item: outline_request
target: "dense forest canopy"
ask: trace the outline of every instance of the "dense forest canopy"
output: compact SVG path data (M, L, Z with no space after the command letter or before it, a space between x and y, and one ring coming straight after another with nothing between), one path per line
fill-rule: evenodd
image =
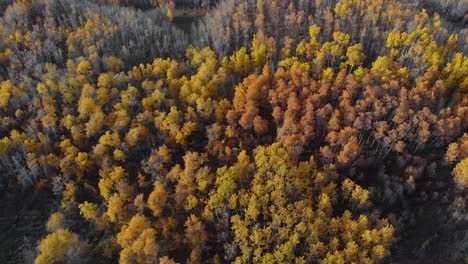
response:
M180 0L0 0L0 227L3 233L0 245L0 263L323 263L461 263L468 260L468 65L467 4L463 1L349 0Z

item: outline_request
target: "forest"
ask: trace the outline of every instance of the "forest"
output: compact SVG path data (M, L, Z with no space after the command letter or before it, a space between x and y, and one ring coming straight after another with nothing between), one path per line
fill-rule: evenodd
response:
M468 1L457 0L0 0L0 263L53 264L67 263L120 264L231 263L315 263L319 264L468 263Z

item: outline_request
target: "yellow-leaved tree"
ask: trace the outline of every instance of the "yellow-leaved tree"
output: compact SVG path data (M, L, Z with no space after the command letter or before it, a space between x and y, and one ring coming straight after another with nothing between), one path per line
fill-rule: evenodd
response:
M468 186L468 158L464 158L461 162L458 163L453 171L455 181L460 188L463 189L467 188Z
M45 237L39 244L37 248L40 253L35 260L34 264L45 264L62 263L78 261L80 257L86 252L86 244L79 239L78 235L68 230L64 229L60 229Z
M120 255L120 263L124 264L137 263L157 263L159 250L159 247L156 240L156 231L151 226L149 219L142 215L135 215L126 226L125 225L117 236L117 242L122 248Z

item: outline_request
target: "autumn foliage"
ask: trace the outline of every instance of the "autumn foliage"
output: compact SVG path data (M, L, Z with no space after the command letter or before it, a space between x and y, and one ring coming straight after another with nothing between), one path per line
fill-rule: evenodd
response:
M101 263L378 263L397 254L400 243L421 217L414 206L444 205L454 226L460 226L466 235L468 175L468 60L466 53L466 30L459 33L445 26L444 18L410 1L357 0L321 1L237 0L219 1L101 1L25 0L11 1L0 16L0 189L7 194L4 204L17 195L47 198L50 203L43 205L51 215L41 226L40 239L33 248L35 263L74 263L78 260ZM177 13L182 8L203 9L206 13L188 33L177 27ZM439 257L459 262L466 254L466 247L452 254L443 252ZM450 237L448 243L465 243Z

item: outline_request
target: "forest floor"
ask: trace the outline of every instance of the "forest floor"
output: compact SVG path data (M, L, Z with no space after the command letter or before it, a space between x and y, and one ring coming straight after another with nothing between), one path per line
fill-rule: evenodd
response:
M18 190L18 192L12 192L4 193L0 198L1 200L6 202L0 204L0 263L30 263L34 260L36 244L46 233L45 224L50 214L53 207L51 204L54 200L52 195L45 197L43 192L40 196L33 190L22 192Z
M454 215L455 211L453 207L457 191L453 188L451 172L449 168L442 168L437 171L437 177L440 181L436 182L432 182L425 187L425 195L415 193L404 211L399 212L400 222L403 223L404 229L400 231L392 253L384 262L386 264L452 264L460 263L459 260L466 256L468 248L468 226L466 221L458 220ZM440 199L439 196L445 196L447 199ZM468 263L465 259L464 263Z
M192 42L192 27L209 12L209 10L195 9L176 9L173 20L172 22L178 27L188 34L190 42L191 40Z

